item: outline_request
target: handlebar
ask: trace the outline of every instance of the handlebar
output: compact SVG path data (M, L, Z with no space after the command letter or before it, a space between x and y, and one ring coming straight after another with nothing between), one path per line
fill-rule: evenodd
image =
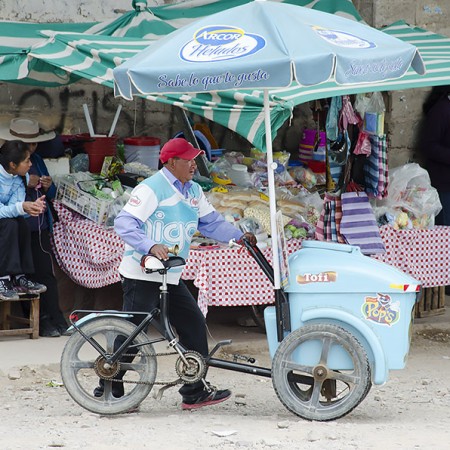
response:
M250 254L261 268L271 283L274 284L274 274L273 267L269 263L257 245L252 245L249 240L244 237L239 241L231 240L229 243L230 248L237 246L246 248Z

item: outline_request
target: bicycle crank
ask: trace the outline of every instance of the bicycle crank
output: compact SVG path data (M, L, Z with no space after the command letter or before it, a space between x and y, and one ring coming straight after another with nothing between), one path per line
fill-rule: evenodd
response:
M193 351L189 351L183 354L184 359L180 357L177 360L175 364L175 369L177 374L184 384L192 384L197 382L201 380L206 376L207 368L204 357L200 353ZM187 361L187 365L185 361Z

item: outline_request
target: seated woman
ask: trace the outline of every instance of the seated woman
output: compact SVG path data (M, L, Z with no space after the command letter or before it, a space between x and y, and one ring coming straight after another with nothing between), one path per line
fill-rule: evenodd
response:
M44 195L33 201L25 201L27 181L29 177L28 172L32 164L30 160L30 152L27 144L17 140L4 143L0 148L0 280L0 300L7 300L19 299L19 294L39 294L46 291L46 286L30 280L27 275L34 273L34 267L31 249L31 236L26 217L31 216L37 216L45 211L46 207Z
M36 120L24 117L13 118L8 124L0 125L0 138L8 140L18 139L26 144L30 153L31 166L27 175L26 201L33 202L40 198L44 199L46 209L37 216L29 216L26 220L31 233L31 251L35 272L29 274L29 278L34 282L44 283L47 288L46 292L41 295L40 308L40 326L39 335L45 337L57 337L66 332L68 326L59 306L59 297L57 280L53 268L53 253L51 243L51 236L53 224L52 203L56 193L56 187L41 156L36 153L37 144L52 146L52 142L56 140L55 131L44 131Z

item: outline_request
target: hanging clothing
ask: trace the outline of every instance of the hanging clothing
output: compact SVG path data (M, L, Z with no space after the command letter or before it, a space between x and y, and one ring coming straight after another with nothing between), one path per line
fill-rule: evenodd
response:
M370 135L371 153L364 166L365 189L369 197L379 199L387 197L388 179L387 145L386 135L379 136L375 135Z

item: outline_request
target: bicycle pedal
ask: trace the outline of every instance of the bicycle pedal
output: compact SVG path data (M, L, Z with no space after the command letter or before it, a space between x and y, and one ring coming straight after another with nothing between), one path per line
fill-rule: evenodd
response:
M220 347L224 346L229 345L233 342L232 341L231 339L226 339L228 340L223 340L218 342L216 345L216 346Z
M215 346L210 352L208 356L209 357L210 357L215 353L216 353L218 349L224 346L229 345L232 343L232 340L230 339L226 340L223 340L218 342Z
M154 391L153 394L153 398L158 401L162 399L163 396L165 391L171 387L175 386L172 384L167 384L159 389L158 391Z

